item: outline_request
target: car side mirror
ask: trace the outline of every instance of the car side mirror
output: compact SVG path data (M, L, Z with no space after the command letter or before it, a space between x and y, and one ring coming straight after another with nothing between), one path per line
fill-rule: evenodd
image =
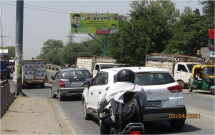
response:
M93 79L91 79L88 85L88 90L92 85L93 83Z
M55 76L52 76L51 79L54 80L55 80Z
M87 86L88 87L90 83L90 80L88 80L84 82L83 85L83 86Z

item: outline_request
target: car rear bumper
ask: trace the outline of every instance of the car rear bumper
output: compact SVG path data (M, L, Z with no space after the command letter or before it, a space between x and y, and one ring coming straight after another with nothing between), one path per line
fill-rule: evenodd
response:
M84 89L87 87L75 87L73 88L61 88L60 90L60 94L63 95L67 96L72 95L82 94Z
M186 107L184 106L176 106L178 107L164 108L159 108L147 107L145 108L143 117L144 121L150 121L163 120L167 120L174 119L170 117L172 113L173 114L180 114L180 116L184 114L186 117Z

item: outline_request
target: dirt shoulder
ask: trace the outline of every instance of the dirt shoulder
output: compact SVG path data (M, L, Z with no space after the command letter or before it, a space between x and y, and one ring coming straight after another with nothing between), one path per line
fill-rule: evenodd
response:
M6 113L1 120L1 134L72 134L72 131L69 123L64 121L65 117L63 117L63 116L56 106L54 107L50 100L45 98L30 98L18 96L16 99L10 107Z

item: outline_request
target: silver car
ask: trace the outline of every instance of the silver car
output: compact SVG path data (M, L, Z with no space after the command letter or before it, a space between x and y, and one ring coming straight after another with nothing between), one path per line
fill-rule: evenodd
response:
M90 73L87 69L77 68L73 68L69 69L63 69L59 71L53 76L50 78L54 81L52 81L51 94L54 99L57 95L60 101L64 100L63 99L63 96L66 96L79 95L77 94L81 95L85 87L86 89L87 85L85 85L85 82L88 82L92 77Z

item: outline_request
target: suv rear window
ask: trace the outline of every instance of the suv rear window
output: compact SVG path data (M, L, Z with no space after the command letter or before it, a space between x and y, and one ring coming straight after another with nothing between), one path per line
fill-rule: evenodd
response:
M91 76L89 72L90 71L84 70L70 70L68 71L64 71L62 74L62 79L78 79L76 78L80 79L84 79L91 78Z
M175 82L174 78L168 73L137 73L135 76L135 82L133 83L140 85L158 85L167 84Z

